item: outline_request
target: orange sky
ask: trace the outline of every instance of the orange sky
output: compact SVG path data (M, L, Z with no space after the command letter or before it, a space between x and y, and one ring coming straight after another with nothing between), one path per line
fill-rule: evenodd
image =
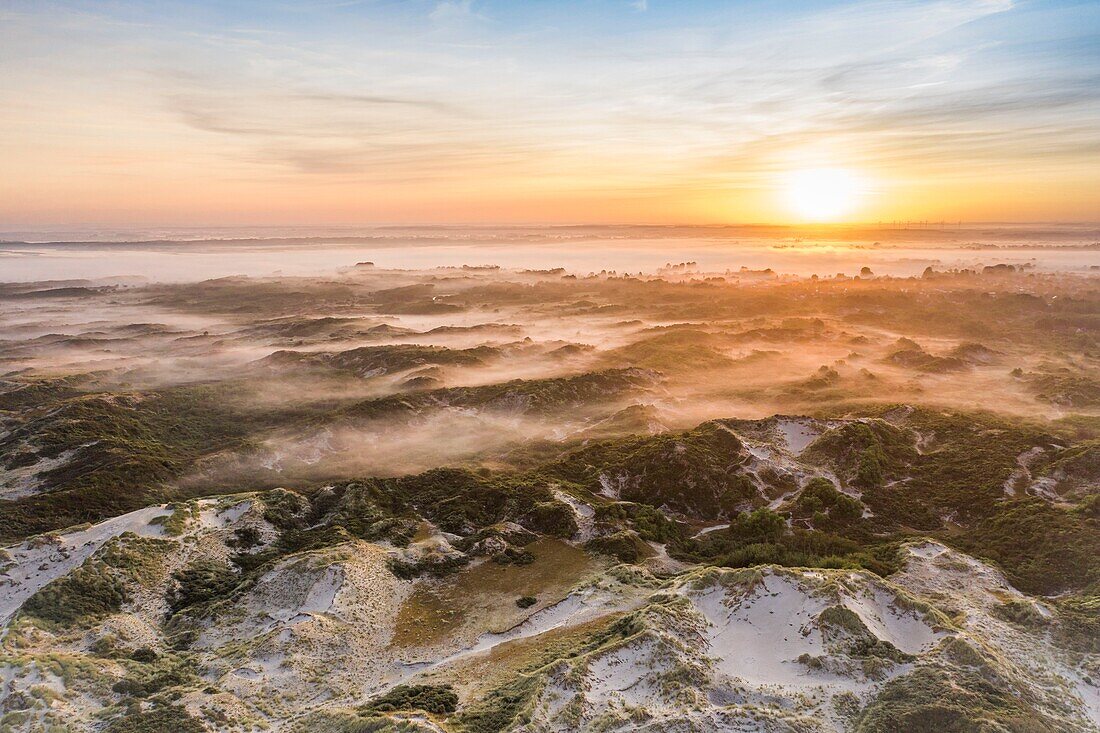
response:
M471 1L411 2L389 10L369 4L291 3L287 11L245 2L229 13L216 3L109 5L64 2L12 3L0 20L0 227L411 223L794 222L808 220L1094 221L1100 219L1100 104L1096 9L1073 3L1014 4L1006 0L789 4L780 12L758 3L600 3L522 6ZM839 170L858 183L840 207L821 207L791 199L791 176L818 169Z

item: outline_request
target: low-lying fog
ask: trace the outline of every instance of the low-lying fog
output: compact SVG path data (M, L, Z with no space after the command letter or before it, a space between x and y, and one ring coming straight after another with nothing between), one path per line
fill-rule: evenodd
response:
M653 273L669 262L694 262L709 273L766 268L796 276L854 274L865 265L885 276L917 276L926 268L951 269L1003 263L1053 272L1083 272L1096 264L1100 229L1078 226L1022 227L945 224L913 225L909 228L821 229L774 227L617 227L525 229L381 229L313 237L270 235L255 239L252 232L161 232L146 242L48 241L48 236L23 232L0 235L0 268L3 280L11 282L77 278L103 279L126 275L161 282L180 282L234 275L318 275L364 260L385 268L419 269L492 263L507 268L564 268L581 274L606 270ZM91 240L74 233L67 236Z
M30 419L49 429L72 400L108 400L93 407L148 419L141 411L165 398L212 421L229 421L233 440L188 441L186 470L175 479L188 486L289 484L419 471L440 465L529 465L566 446L606 437L690 427L706 419L791 414L847 414L869 404L910 403L999 411L1040 421L1100 412L1098 377L1096 251L1071 240L1034 236L1046 249L948 249L945 241L867 243L835 248L816 243L706 239L539 241L518 244L422 243L410 247L349 245L127 245L103 257L98 244L48 248L14 247L5 257L0 296L0 418L9 434ZM18 460L6 475L26 491L36 471ZM191 280L231 272L268 273L278 268L288 275ZM22 398L30 388L43 390L42 397ZM38 450L32 432L22 449ZM150 281L109 277L139 274Z

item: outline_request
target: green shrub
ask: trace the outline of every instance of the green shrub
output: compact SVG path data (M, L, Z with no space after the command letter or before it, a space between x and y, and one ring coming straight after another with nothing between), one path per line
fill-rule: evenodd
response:
M126 677L113 685L112 690L120 694L136 697L146 697L171 687L195 683L199 680L193 667L185 662L165 658L159 659L154 657L153 662L132 670Z
M667 543L684 537L681 525L671 519L663 512L649 505L630 502L616 502L609 504L602 504L595 507L594 520L601 525L614 526L626 522L645 540L660 543Z
M458 717L462 730L468 733L500 733L519 721L524 721L524 712L531 703L538 690L538 682L534 677L520 676L493 690L483 699L465 709Z
M887 458L881 448L875 444L863 450L860 456L855 479L853 483L857 486L864 488L874 487L882 485L885 479Z
M1056 629L1056 638L1061 645L1073 650L1093 654L1100 653L1100 594L1094 593L1068 596L1058 599L1058 606L1062 622Z
M122 716L111 721L104 730L104 733L206 733L206 728L199 721L192 717L182 707L168 706L159 706L149 710L129 710Z
M1039 612L1033 603L1023 600L1011 600L998 604L992 608L992 615L1019 626L1035 629L1049 624L1049 620Z
M163 526L166 536L180 536L186 528L189 519L196 515L197 507L187 503L175 502L167 505L172 514L155 517L149 523Z
M0 455L26 441L38 447L38 457L53 458L67 451L76 451L71 459L41 476L47 490L42 493L0 502L0 542L6 543L38 533L116 516L179 495L168 483L190 469L201 456L244 445L250 431L278 422L280 416L275 411L243 414L229 394L239 391L236 385L225 383L216 385L188 385L144 393L138 399L108 393L80 395L43 405L0 439Z
M818 616L818 620L826 637L843 639L846 643L846 653L852 657L865 658L873 657L898 663L914 662L914 656L904 653L888 641L877 638L867 627L859 616L849 608L838 605L826 607Z
M830 521L843 523L858 519L863 515L863 507L860 501L841 492L828 479L817 477L807 483L793 504L792 509L796 517L813 516L815 528L826 524Z
M572 508L563 502L555 500L539 502L520 519L520 523L525 527L535 532L555 537L568 538L576 534L578 528Z
M93 620L119 611L127 596L124 585L106 565L98 560L92 559L62 578L53 581L38 591L25 602L22 609L25 614L45 620L68 625Z
M384 715L368 713L353 713L348 711L324 710L308 714L296 721L291 729L291 733L425 733L429 729L417 721L394 719Z
M635 532L629 531L621 531L613 534L594 538L588 541L584 546L587 550L613 557L624 563L635 563L652 553L651 549L643 542Z
M209 559L201 559L178 571L173 575L176 585L169 597L170 612L175 613L183 609L221 599L228 596L238 585L240 578L225 562Z
M999 686L972 671L951 671L934 667L921 667L907 675L890 680L860 714L853 729L858 733L893 733L897 731L916 733L972 733L1001 730L1042 733L1059 729L1022 701L1013 689Z
M452 713L457 709L458 698L451 685L399 685L380 697L373 700L366 706L367 711L390 712L402 710L420 710L439 715Z
M249 526L244 526L235 530L234 537L226 543L232 547L242 549L250 549L261 544L261 534L257 528Z
M994 561L1003 567L1010 580L1020 589L1033 594L1051 595L1073 588L1079 588L1100 581L1100 522L1082 517L1078 512L1054 506L1038 497L1002 501L996 515L976 524L966 533L953 540L966 551Z
M715 519L724 512L722 498L730 490L736 491L744 485L735 470L745 459L741 442L731 430L718 422L709 422L685 432L598 442L568 454L565 458L542 469L543 473L577 484L594 493L599 493L607 482L619 488L621 498L655 507L667 507L690 516Z
M333 521L344 525L357 536L364 536L363 531L368 528L373 532L380 521L399 516L412 516L413 510L436 524L441 530L462 536L471 535L483 528L503 521L532 522L555 534L573 533L575 529L572 513L566 505L556 502L547 481L536 477L525 477L502 473L479 474L465 469L441 468L414 475L388 479L374 479L342 485L345 492ZM416 525L415 521L408 524L410 536ZM540 503L548 506L539 509Z
M752 512L739 514L732 520L727 534L741 544L752 544L774 542L780 539L786 532L786 521L781 515L767 508L761 508Z
M915 447L915 439L912 433L880 420L876 419L864 421L849 421L836 428L828 431L816 440L803 452L803 458L820 461L834 465L842 477L846 477L855 485L865 488L883 485L888 477L894 477L918 457Z
M284 489L275 489L264 493L261 497L264 507L264 519L277 528L284 531L304 528L306 524L306 515L310 508L309 501L298 493Z
M881 575L887 575L899 567L900 557L896 543L865 533L856 525L854 537L841 536L830 531L795 528L788 530L782 515L763 507L753 512L738 515L726 531L713 531L699 537L670 544L669 552L672 557L685 561L714 564L730 567L747 567L758 564L775 564L792 567L864 568ZM817 523L832 527L837 523L822 514Z

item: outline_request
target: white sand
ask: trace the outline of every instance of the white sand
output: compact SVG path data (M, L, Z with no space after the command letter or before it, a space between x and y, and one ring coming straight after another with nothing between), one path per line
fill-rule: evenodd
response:
M162 526L150 524L151 520L171 514L164 506L153 506L113 518L81 530L29 539L18 545L6 549L15 564L0 576L0 623L6 624L24 602L48 583L67 574L81 565L108 541L128 531L148 538L163 536Z

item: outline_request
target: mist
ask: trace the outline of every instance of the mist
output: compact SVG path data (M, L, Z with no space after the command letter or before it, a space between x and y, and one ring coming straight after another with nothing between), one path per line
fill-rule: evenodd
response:
M414 270L407 262L441 254L437 245L390 251L407 265L397 269L359 261L316 276L292 275L167 282L127 279L5 284L0 349L7 394L62 387L65 397L122 394L138 401L167 397L184 401L240 428L231 442L200 444L170 480L189 493L284 485L309 486L350 476L395 476L443 466L523 467L595 440L634 433L688 429L708 419L767 417L774 414L843 415L864 406L908 403L1052 421L1096 413L1097 368L1087 328L1095 294L1088 276L1058 269L1062 252L1035 251L1024 267L1006 267L1001 255L984 264L976 250L957 250L950 257L979 261L974 269L936 269L922 259L920 276L895 277L875 271L898 252L853 246L843 255L850 276L810 277L782 271L791 249L772 247L773 267L710 270L700 261L666 262L628 276L615 272L616 248L599 251L609 266L590 272L559 265L593 257L586 242L548 250L540 241L538 269L484 265L502 252L499 246L452 245L447 256L478 254L467 265ZM211 252L176 244L132 251L174 258L176 281L201 275ZM808 245L804 262L836 264ZM339 252L345 262L360 253L338 248L321 253ZM618 242L619 252L646 245ZM20 467L23 484L36 469Z

